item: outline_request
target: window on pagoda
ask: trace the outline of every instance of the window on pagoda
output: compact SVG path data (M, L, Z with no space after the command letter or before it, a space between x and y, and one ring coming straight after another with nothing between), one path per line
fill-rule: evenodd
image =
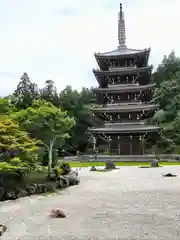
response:
M103 71L104 70L108 70L110 66L110 60L104 60L102 66Z
M109 65L109 69L112 68L117 68L126 67L130 64L128 64L128 60L122 59L118 59L116 60L110 60Z
M122 84L123 82L122 83L123 77L115 75L112 76L108 76L107 79L108 83L108 87L113 87L115 85Z

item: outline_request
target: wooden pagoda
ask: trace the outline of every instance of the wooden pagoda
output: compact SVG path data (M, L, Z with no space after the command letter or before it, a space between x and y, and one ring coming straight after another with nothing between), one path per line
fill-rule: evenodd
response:
M118 36L119 44L118 48L112 51L103 53L96 53L94 54L100 69L93 69L93 72L98 82L99 86L98 88L93 88L93 91L96 96L98 105L91 108L91 109L96 116L102 120L102 126L92 128L88 130L93 135L93 150L98 149L108 151L112 154L117 155L142 155L146 153L144 142L148 135L158 131L159 127L155 125L149 125L145 124L145 120L152 117L157 106L148 102L152 99L154 84L152 84L151 79L152 66L148 66L148 61L150 52L150 48L141 50L131 49L126 46L125 23L123 10L122 9L122 4L120 4L120 10L118 18Z

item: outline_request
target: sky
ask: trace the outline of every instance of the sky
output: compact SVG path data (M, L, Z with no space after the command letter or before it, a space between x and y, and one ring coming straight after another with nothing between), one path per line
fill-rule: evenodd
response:
M50 79L54 81L59 91L63 89L66 85L70 85L75 89L80 89L84 87L98 86L92 71L93 68L97 68L97 64L94 57L94 52L104 52L116 49L118 45L118 16L120 0L32 0L0 0L0 95L4 96L12 93L15 89L23 72L27 72L32 81L43 87L46 80ZM123 10L125 15L127 46L131 48L141 49L151 47L151 54L149 63L156 67L160 62L165 54L169 54L173 50L175 50L176 55L180 57L180 35L178 23L180 22L180 0L122 0Z

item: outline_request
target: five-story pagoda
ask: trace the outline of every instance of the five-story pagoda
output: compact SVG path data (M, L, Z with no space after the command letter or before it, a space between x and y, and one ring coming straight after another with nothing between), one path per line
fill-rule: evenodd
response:
M148 66L148 61L150 52L150 48L141 50L127 48L126 43L125 27L124 14L122 10L122 4L120 4L120 10L118 20L118 35L119 45L117 49L109 52L101 53L96 53L94 54L99 67L97 70L93 69L93 72L99 84L99 88L93 88L93 91L96 95L98 106L91 108L91 109L95 115L103 121L103 125L99 127L89 129L90 133L93 135L94 143L93 149L101 149L108 150L111 154L120 155L142 155L146 153L145 150L144 141L148 134L151 134L159 130L158 126L145 124L145 119L152 117L157 106L149 103L151 101L153 92L154 84L151 83L151 78L152 66Z

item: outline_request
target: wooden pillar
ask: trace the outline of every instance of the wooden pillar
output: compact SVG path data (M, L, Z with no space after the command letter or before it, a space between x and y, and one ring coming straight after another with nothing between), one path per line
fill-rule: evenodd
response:
M130 142L129 140L130 146L130 153L128 154L132 155L132 135L130 135Z
M144 153L144 150L143 137L141 134L139 138L140 144L140 152L143 156Z
M121 155L121 145L122 144L118 143L118 155Z
M108 141L109 139L109 151L111 151L111 144L112 140L110 136L109 137Z
M120 140L120 136L118 136L118 155L121 155L121 147Z
M144 144L145 142L144 138L145 136L143 134L142 141L142 155L146 154L145 153L145 149L143 148L145 148Z
M96 149L96 136L94 134L92 142L93 146L93 151L97 150Z

